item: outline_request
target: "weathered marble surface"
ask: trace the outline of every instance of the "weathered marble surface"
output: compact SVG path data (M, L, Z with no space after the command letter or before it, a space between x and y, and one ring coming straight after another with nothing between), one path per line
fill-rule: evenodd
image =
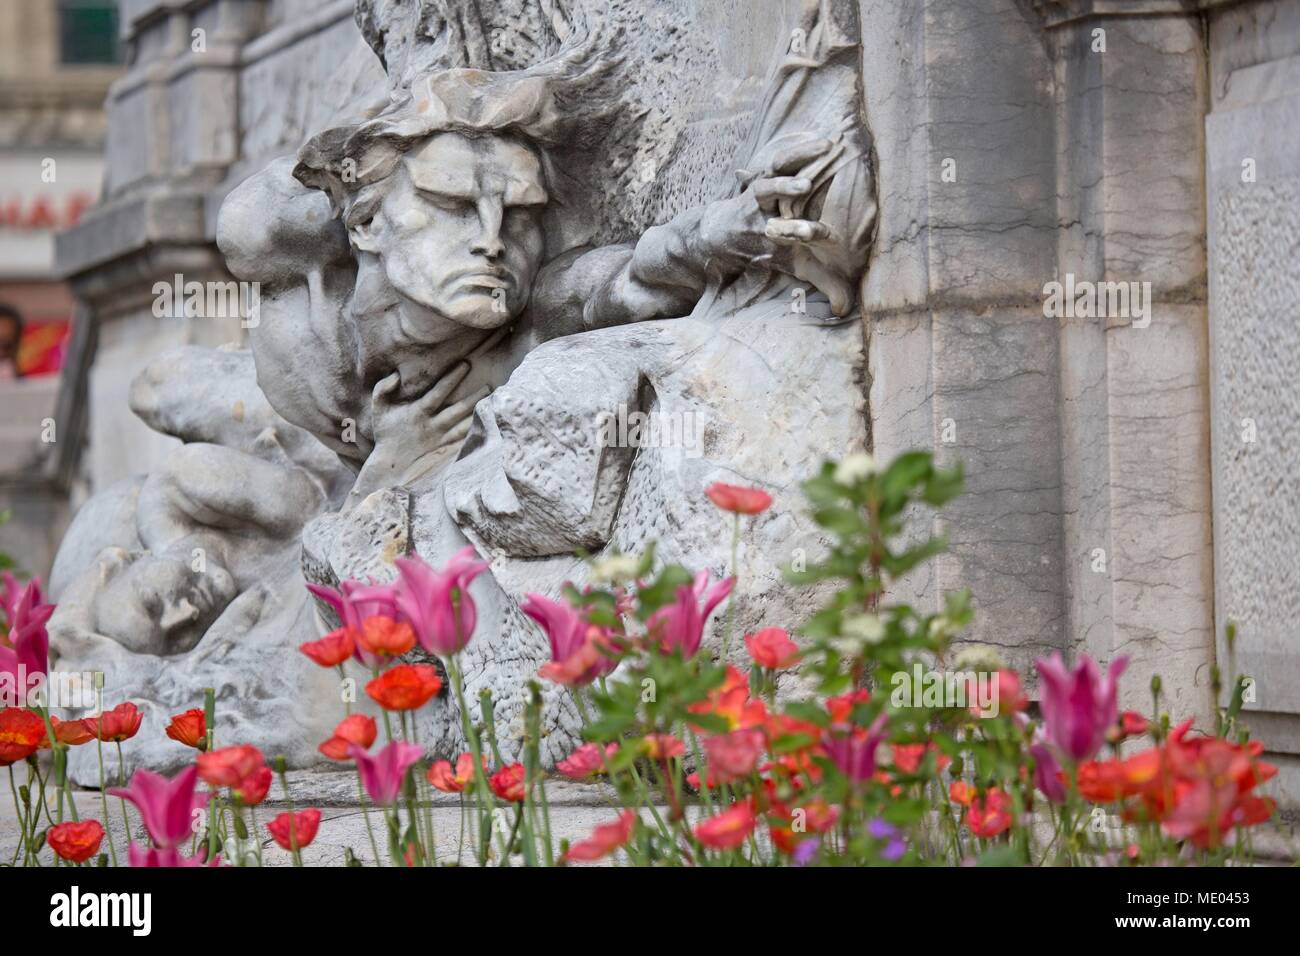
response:
M210 685L241 739L305 765L337 716L339 689L293 649L334 622L312 614L301 580L392 579L394 558L413 550L437 566L468 540L493 564L473 587L480 629L463 660L470 700L491 688L504 753L516 751L526 683L548 657L545 638L516 607L529 590L553 594L584 573L575 551L638 551L657 540L661 559L728 574L731 524L703 495L713 480L758 484L777 494L778 507L746 528L734 625L741 631L776 621L793 627L816 607L817 594L785 587L779 567L819 547L796 485L819 459L866 448L863 336L853 311L876 220L870 137L862 113L857 7L843 0L765 3L772 20L730 26L711 3L561 3L525 31L537 3L470 3L476 16L443 21L441 6L359 2L359 23L387 68L389 86L312 136L295 157L270 161L229 194L216 219L217 240L232 274L260 286L260 315L246 329L252 350L164 355L132 387L132 410L155 430L184 442L140 482L117 487L89 504L60 564L67 583L52 629L61 668L106 671L111 693L143 701L151 719L195 703ZM544 759L560 759L577 743L578 713L564 689L549 684ZM601 422L644 412L671 430L666 441L610 443ZM444 755L460 750L460 719L445 697L432 707L421 737ZM174 130L173 150L221 151L220 131ZM132 760L165 766L174 752L142 744ZM289 87L285 115L308 116Z
M860 293L869 366L844 403L870 396L863 436L879 459L916 446L966 461L972 491L943 520L955 549L900 597L933 605L946 589L972 584L977 612L972 639L997 644L1022 668L1045 649L1132 655L1125 705L1146 706L1146 681L1158 671L1177 712L1209 715L1208 666L1228 660L1215 638L1229 617L1242 621L1238 660L1267 676L1252 714L1295 794L1300 773L1294 670L1294 495L1295 285L1284 252L1291 247L1300 13L1298 0L1096 3L1080 0L856 0L864 122L873 134L877 229ZM211 242L226 195L279 157L284 183L305 137L375 107L447 52L432 35L408 39L419 19L417 2L383 2L362 17L365 34L384 54L387 72L352 21L350 0L222 4L223 25L242 55L202 61L203 70L237 75L239 96L195 106L204 85L185 79L198 64L179 43L191 14L213 18L218 4L197 2L181 10L142 0L140 21L124 18L142 53L112 100L108 200L59 246L101 333L91 382L91 477L97 490L160 463L176 443L126 414L128 389L144 355L188 342L213 345L245 333L213 319L160 325L141 304L158 274L228 275ZM796 0L662 0L608 5L642 51L672 42L675 56L635 61L624 86L646 109L624 111L610 148L567 166L575 183L607 182L599 227L551 226L564 241L622 241L734 186L735 156L751 124L782 24L798 12ZM385 574L383 556L423 534L427 488L412 499L385 493L307 528L308 575ZM1071 272L1084 279L1152 282L1152 324L1042 317L1043 284ZM466 56L489 52L506 69L558 48L559 29L505 0L496 40L459 43ZM300 315L308 292L295 278L266 307ZM350 283L345 261L326 257L323 274ZM1256 419L1258 442L1239 439L1243 417ZM1241 161L1256 160L1256 182L1241 182ZM167 129L172 113L199 115Z
M1270 2L1225 8L1210 18L1211 110L1205 120L1209 278L1211 415L1214 498L1215 615L1220 665L1255 679L1246 718L1254 734L1267 742L1270 760L1281 767L1277 785L1283 805L1294 807L1300 799L1300 646L1297 630L1300 607L1300 388L1300 269L1294 254L1300 223L1300 3ZM1234 655L1222 636L1229 620L1239 627Z

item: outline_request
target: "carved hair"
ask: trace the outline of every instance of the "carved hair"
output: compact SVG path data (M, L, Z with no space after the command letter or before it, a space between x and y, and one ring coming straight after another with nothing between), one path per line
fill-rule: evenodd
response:
M300 150L294 176L305 185L328 193L335 212L348 227L371 219L386 190L385 181L405 153L438 133L456 132L469 136L511 136L535 148L547 171L547 148L574 139L579 128L599 120L600 108L581 110L575 106L616 60L610 52L614 36L595 30L525 70L501 72L471 68L442 69L420 74L378 116L360 123L328 129L309 140Z

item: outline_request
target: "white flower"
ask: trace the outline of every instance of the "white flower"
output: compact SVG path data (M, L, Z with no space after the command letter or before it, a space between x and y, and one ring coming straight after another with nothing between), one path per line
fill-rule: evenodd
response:
M871 644L879 643L885 636L885 623L875 614L857 614L845 619L842 624L841 630L844 635Z
M635 555L615 554L596 560L592 567L592 577L598 581L614 582L634 578L639 568L640 561Z
M1005 669L1006 665L996 649L988 646L975 644L962 648L955 657L953 668L958 671L971 671L991 673Z
M834 479L836 483L847 486L852 486L862 479L876 472L877 468L875 459L869 454L862 452L849 455L837 465L834 472Z

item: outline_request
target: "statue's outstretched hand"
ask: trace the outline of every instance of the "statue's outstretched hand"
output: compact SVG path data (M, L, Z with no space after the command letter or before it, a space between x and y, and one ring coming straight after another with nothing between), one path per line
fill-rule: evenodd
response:
M737 173L747 185L738 196L712 204L705 212L701 225L701 236L707 254L714 258L737 257L768 262L781 269L787 258L782 252L790 247L832 241L832 230L824 222L796 217L791 210L812 193L814 186L814 170L834 145L828 139L811 139L779 150L765 169L757 172L742 170Z

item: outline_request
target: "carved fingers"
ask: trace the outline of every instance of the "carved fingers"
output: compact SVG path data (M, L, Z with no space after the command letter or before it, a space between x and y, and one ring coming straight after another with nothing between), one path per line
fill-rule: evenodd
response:
M465 398L451 404L433 416L430 424L432 428L441 434L441 440L437 443L439 447L459 443L467 436L473 419L473 412L479 401L491 394L490 387L482 386Z
M832 237L831 229L820 221L801 218L794 214L798 201L807 198L813 190L815 177L823 169L834 146L833 141L823 138L815 138L784 147L777 151L765 170L757 175L742 171L741 177L748 180L748 189L762 214L767 217L763 229L764 238L785 247L826 241Z
M754 181L751 188L761 210L770 215L777 214L779 201L784 198L796 198L805 196L811 191L812 183L810 179L791 176L761 178Z
M433 414L441 408L470 371L471 367L470 362L462 360L455 365L443 377L436 381L426 394L418 399L417 403L421 410L427 414Z
M782 148L775 153L769 167L769 175L783 174L803 171L804 167L818 160L831 149L833 144L831 140L823 138L814 138Z
M798 219L774 218L768 221L765 228L765 234L770 240L783 245L797 245L823 241L830 238L831 230L827 225L819 221Z
M378 411L381 406L391 406L393 403L392 399L400 384L400 373L395 371L376 383L372 391L372 402Z

